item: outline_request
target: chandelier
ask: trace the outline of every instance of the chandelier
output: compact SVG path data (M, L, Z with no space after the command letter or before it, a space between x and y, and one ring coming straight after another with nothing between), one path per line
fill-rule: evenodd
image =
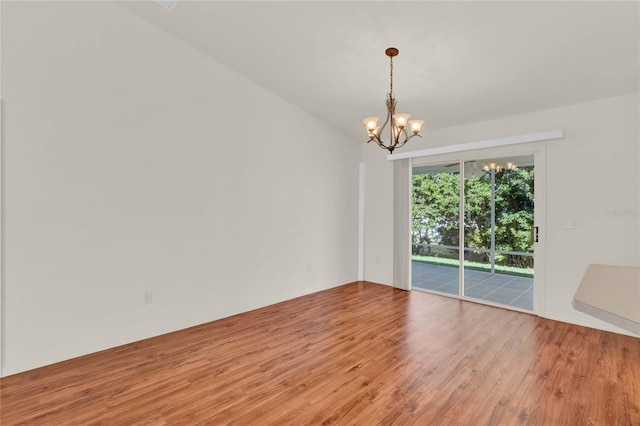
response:
M390 59L390 90L387 96L386 104L387 106L387 116L385 121L382 126L378 126L379 117L374 116L368 117L363 120L369 139L367 142L375 141L381 148L386 149L391 153L397 148L401 147L406 144L408 140L416 136L421 136L419 133L424 123L424 120L415 119L409 120L410 114L404 113L395 113L396 101L393 94L393 57L397 56L399 52L397 48L390 47L386 49L385 53ZM387 145L381 138L381 134L388 123L390 126L390 141ZM408 125L412 133L410 136L407 131L406 126Z

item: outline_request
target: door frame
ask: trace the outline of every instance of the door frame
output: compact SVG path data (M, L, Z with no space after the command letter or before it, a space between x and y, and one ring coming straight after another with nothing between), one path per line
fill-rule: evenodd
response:
M539 241L534 243L534 290L533 311L521 311L525 312L531 312L539 316L545 316L546 261L546 240L545 236L546 224L545 214L546 210L546 145L540 142L517 145L510 145L491 148L478 149L421 157L413 157L412 167L434 165L447 163L513 156L533 155L534 159L534 168L535 172L534 179L534 224L539 230ZM519 309L466 297L461 290L458 296L448 295L456 298L519 311ZM409 197L409 208L411 212L411 197ZM464 171L460 170L463 178ZM463 275L462 264L460 270ZM459 282L461 286L463 277ZM407 261L411 262L410 256Z

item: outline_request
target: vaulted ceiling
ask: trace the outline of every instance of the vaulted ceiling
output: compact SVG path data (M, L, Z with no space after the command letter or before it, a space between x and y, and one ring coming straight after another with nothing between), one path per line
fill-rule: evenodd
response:
M360 119L368 115L385 116L385 95L389 88L389 62L383 51L390 46L398 47L400 54L394 61L394 88L399 110L427 120L426 126L433 129L519 114L633 92L640 91L640 2L419 2L257 1L181 1L171 12L153 1L119 3L130 11L174 35L209 56L358 140L366 140Z

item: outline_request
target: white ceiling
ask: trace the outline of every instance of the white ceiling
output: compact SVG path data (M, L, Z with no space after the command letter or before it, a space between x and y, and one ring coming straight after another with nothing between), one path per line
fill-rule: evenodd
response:
M427 120L426 126L433 129L530 112L633 92L640 91L640 2L398 2L360 2L182 1L171 12L152 1L119 3L124 7L331 125L362 141L367 139L360 120L368 115L385 116L385 99L389 83L389 62L383 51L390 46L398 47L400 54L394 61L394 88L399 110Z

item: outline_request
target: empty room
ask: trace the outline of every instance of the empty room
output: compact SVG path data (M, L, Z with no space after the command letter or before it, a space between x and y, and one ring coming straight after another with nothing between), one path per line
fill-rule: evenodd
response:
M0 15L0 425L12 425L640 425L640 1L565 2L403 1L25 1L1 0Z

